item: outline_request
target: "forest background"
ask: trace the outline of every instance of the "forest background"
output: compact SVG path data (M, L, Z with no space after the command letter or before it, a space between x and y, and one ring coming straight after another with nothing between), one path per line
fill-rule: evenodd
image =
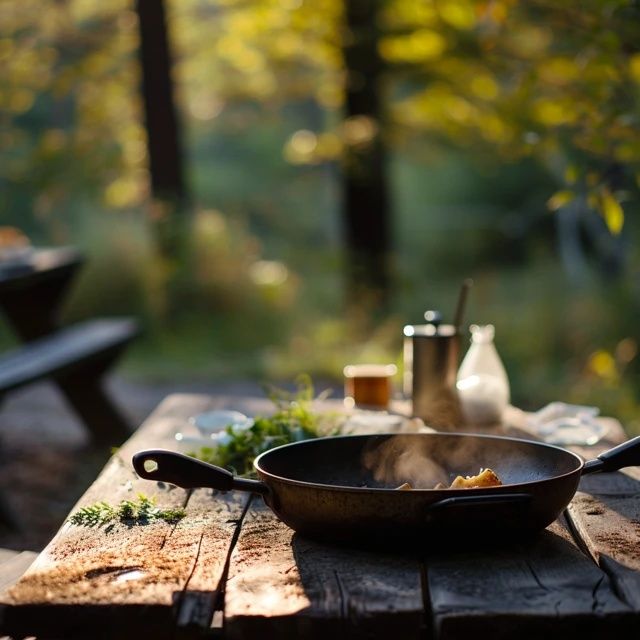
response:
M349 30L346 18L358 0L167 0L166 6L188 205L157 200L152 192L141 88L139 25L135 4L129 0L0 0L0 222L22 229L36 245L76 244L90 257L65 311L67 321L95 314L136 314L146 330L123 364L126 375L147 380L228 379L287 380L302 372L337 382L346 363L393 361L401 366L402 326L421 322L425 309L437 308L450 321L462 280L474 278L466 320L496 325L496 344L507 368L514 404L534 410L555 399L593 405L623 420L630 431L640 431L638 329L640 294L637 211L640 182L640 5L637 1L377 0L367 34L381 63L375 86L381 107L377 116L344 117L347 89L372 79L346 72L345 53L359 34ZM389 199L388 295L383 305L375 294L352 303L344 241L343 180L348 158L369 153L382 144ZM166 253L166 228L180 239L180 251ZM13 340L4 328L3 345Z

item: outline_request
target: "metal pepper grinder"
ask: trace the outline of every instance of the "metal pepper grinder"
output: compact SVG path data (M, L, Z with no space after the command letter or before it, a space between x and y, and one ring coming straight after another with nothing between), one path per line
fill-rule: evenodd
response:
M427 425L439 429L452 429L461 423L461 413L456 388L456 379L460 354L460 333L455 325L441 324L441 314L437 311L427 311L424 315L427 324L417 325L405 325L404 330L404 362L403 387L405 396L412 399L412 415L422 418Z

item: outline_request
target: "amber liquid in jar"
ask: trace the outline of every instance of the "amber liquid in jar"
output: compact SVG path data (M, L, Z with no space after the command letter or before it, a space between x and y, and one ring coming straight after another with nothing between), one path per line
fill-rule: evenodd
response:
M345 392L345 405L349 407L355 406L364 408L387 409L391 400L393 384L392 379L397 372L396 365L349 365L344 368Z

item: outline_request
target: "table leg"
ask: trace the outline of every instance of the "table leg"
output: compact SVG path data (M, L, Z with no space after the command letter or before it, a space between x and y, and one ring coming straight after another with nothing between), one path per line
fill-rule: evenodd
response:
M103 379L84 375L67 377L56 381L62 393L86 426L90 429L93 440L100 444L118 446L133 433L127 421L108 396L103 387Z
M21 529L20 521L16 514L14 509L11 508L5 496L4 486L0 488L0 525L8 528L14 531ZM4 398L0 394L0 406L2 403ZM0 445L0 457L4 454ZM2 458L0 458L0 464L4 463L3 462Z
M117 446L130 437L133 430L124 416L117 408L109 397L104 388L104 379L105 375L125 348L121 346L105 354L90 364L84 364L81 370L56 377L54 380L67 400L82 420L84 424L91 432L92 438L96 443Z
M19 531L23 528L14 510L8 504L5 496L0 492L0 523L12 531Z

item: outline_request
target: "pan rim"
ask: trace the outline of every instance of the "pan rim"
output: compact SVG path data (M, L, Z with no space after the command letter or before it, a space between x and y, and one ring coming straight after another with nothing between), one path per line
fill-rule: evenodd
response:
M577 453L557 445L523 438L490 434L469 433L432 432L434 433L409 433L401 434L395 433L342 435L336 436L324 436L282 445L266 451L258 455L255 459L253 465L261 480L267 479L294 486L332 491L364 493L392 493L396 495L413 495L418 494L456 496L467 495L472 491L474 495L498 493L512 493L514 489L525 489L532 486L538 486L542 483L561 481L576 474L580 476L585 465L585 459ZM513 483L490 487L427 489L413 489L409 491L399 491L395 488L377 487L362 487L346 485L337 485L311 482L289 478L272 473L263 469L260 465L263 459L269 455L280 450L312 443L327 440L379 438L394 437L399 435L412 437L439 436L457 438L474 437L486 440L494 440L530 444L540 448L555 450L561 453L570 455L577 463L576 469L565 473L527 482Z

